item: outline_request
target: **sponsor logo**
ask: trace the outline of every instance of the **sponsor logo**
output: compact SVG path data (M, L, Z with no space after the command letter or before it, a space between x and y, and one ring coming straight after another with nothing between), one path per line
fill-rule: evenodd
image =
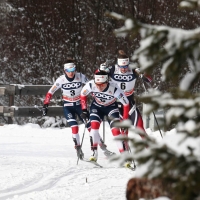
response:
M87 96L85 95L87 95L89 91L86 89L83 91L83 95Z
M102 98L108 100L110 100L114 98L114 96L107 95L102 93L94 93L94 96L98 98Z
M72 114L70 113L67 115L69 119L72 118Z
M64 103L64 107L71 106L73 106L73 103Z
M122 75L116 74L115 76L114 74L114 79L117 80L124 81L128 81L128 82L134 79L132 75Z
M117 98L119 99L123 97L123 94L121 92Z
M92 109L92 111L91 109L92 113L97 113L97 109Z
M127 102L124 95L123 95L121 92L117 98L120 99L122 98L124 103L127 104Z
M83 85L79 82L74 82L76 83L72 82L74 83L67 83L62 85L62 88L65 89L76 89L81 87Z

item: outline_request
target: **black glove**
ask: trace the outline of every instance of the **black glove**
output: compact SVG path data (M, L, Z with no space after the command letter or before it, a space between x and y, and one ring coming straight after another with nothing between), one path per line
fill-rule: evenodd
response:
M87 122L89 119L89 113L87 109L83 109L81 115L80 115L84 122L84 123L88 123Z
M42 115L45 116L47 115L48 109L48 104L44 104L42 110Z

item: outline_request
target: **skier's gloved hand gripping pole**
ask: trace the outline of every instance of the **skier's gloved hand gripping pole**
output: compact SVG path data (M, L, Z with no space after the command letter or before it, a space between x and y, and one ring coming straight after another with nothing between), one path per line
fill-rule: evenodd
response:
M42 115L45 116L47 115L48 109L48 104L44 104L42 110Z
M80 115L83 120L86 125L89 120L89 113L87 109L83 109L81 115Z
M46 116L48 111L48 107L51 99L52 98L52 94L48 92L45 97L43 106L42 111L42 116Z
M135 70L137 74L138 74L142 81L143 86L146 92L148 93L148 90L145 85L143 77L144 77L144 76L143 72L142 74L139 68L136 68ZM153 114L157 125L161 136L163 138L160 127L159 125L156 117L154 111L152 111Z

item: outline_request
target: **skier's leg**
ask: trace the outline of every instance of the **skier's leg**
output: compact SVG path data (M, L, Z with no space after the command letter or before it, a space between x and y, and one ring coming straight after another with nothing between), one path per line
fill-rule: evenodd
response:
M64 113L65 117L67 120L67 122L71 128L72 134L72 138L74 142L76 151L77 152L77 156L81 159L83 159L84 155L81 149L80 142L79 129L78 124L76 120L75 111L74 106L67 106L65 107L64 108Z
M115 108L111 110L108 114L108 121L110 125L111 131L115 139L116 138L117 138L121 136L122 135L120 129L114 126L114 123L119 122L120 122L119 113L119 112L118 108ZM116 142L119 152L121 153L125 151L123 144L124 141L118 140L116 140Z
M140 133L141 138L144 138L148 136L144 128L143 124L143 120L141 115L138 109L139 108L134 107L136 108L130 112L130 120L132 121L132 125L140 129L145 133L141 134Z

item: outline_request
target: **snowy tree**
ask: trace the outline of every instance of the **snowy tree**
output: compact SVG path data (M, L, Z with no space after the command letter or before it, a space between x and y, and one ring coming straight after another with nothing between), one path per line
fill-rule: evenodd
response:
M138 20L129 18L111 12L107 14L116 19L124 21L124 26L116 30L115 33L118 37L135 36L140 33L141 40L138 47L133 54L132 59L135 63L133 67L139 67L144 72L151 73L155 67L160 66L162 82L169 81L178 83L178 87L170 89L169 91L164 93L157 88L150 88L148 93L145 94L139 99L144 102L150 104L148 112L149 113L158 109L166 109L165 123L162 129L167 130L174 126L177 132L177 137L179 137L179 142L177 145L177 150L181 145L185 145L189 148L187 152L178 152L167 145L161 145L152 139L148 138L142 141L133 138L132 135L141 131L130 127L129 139L132 141L133 151L133 156L129 156L137 161L140 167L144 164L148 164L149 168L144 170L142 176L146 178L150 181L157 179L161 181L164 185L161 195L166 195L172 199L190 200L200 198L200 168L199 145L196 139L200 137L200 95L198 85L200 74L200 27L193 30L186 30L165 26L151 25L139 22ZM189 0L180 2L180 7L189 8L196 7L200 8L200 0ZM148 145L149 152L147 153L145 147ZM164 137L167 136L164 131Z

